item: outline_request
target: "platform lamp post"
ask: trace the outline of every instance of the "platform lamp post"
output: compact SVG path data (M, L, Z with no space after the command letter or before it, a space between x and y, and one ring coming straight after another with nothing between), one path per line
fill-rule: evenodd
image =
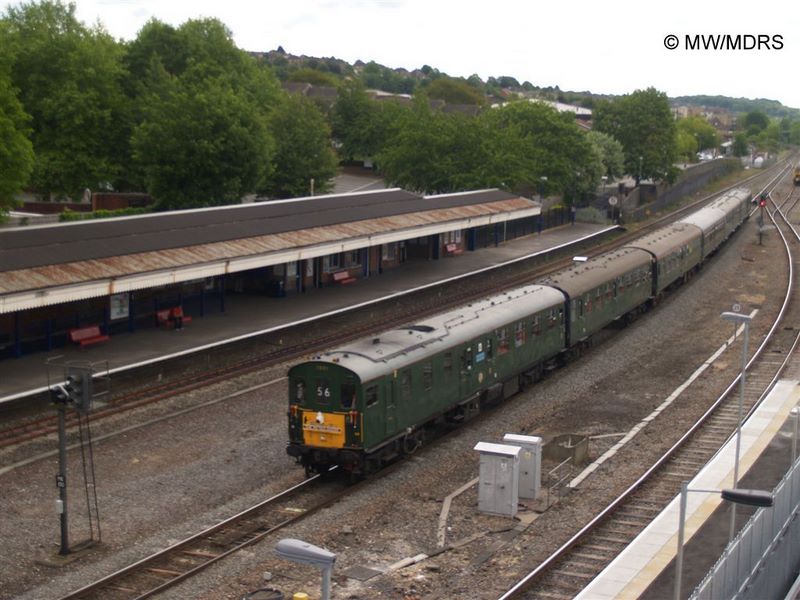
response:
M681 594L683 559L687 497L689 492L708 493L719 493L723 499L732 503L734 507L738 504L760 507L772 507L774 500L772 493L760 490L744 489L725 489L721 490L689 489L688 482L682 481L681 488L679 522L674 595L674 600L680 600Z
M321 600L330 600L331 575L336 555L330 551L297 539L287 538L279 541L275 549L278 556L286 560L317 567L322 570Z
M720 315L723 319L744 325L744 334L741 371L740 376L740 388L735 448L733 488L738 487L739 477L739 463L741 443L741 432L743 416L743 408L749 334L749 324L753 317L736 312L724 312ZM733 540L735 531L736 505L732 506L729 538L729 542Z

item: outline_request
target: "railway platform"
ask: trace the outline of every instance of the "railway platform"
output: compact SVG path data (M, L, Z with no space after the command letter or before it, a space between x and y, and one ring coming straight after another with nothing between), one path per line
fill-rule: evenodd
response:
M150 328L112 336L110 340L84 348L75 346L0 361L0 406L22 397L46 390L48 383L47 362L89 361L108 365L108 370L113 373L247 337L278 331L293 324L305 322L391 297L399 297L416 289L463 277L481 269L489 269L533 255L546 253L558 248L571 246L595 237L599 238L618 227L603 225L575 223L509 241L499 246L480 249L450 258L427 261L411 261L380 275L358 280L355 284L331 286L281 298L275 298L262 295L228 293L225 298L225 311L194 319L181 329Z
M607 568L598 575L575 599L582 600L598 600L646 598L650 600L670 599L674 597L675 563L679 525L679 494ZM719 490L732 487L735 450L734 436L689 483L688 488L681 598L687 598L714 565L727 546L730 531L731 505L722 500L719 493L709 493L692 490ZM791 450L795 419L789 413L800 401L800 381L782 379L773 389L761 405L742 426L739 487L772 491L786 473L791 463ZM755 511L752 507L736 505L736 530L740 529Z

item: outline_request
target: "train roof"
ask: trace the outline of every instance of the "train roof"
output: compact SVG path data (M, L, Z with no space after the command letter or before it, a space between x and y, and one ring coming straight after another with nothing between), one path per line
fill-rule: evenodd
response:
M581 295L599 286L638 268L650 265L652 260L651 254L642 249L631 247L625 247L620 249L606 253L582 263L576 263L541 280L537 283L555 287L563 291L571 298Z
M630 243L626 247L643 249L651 253L659 260L673 252L676 248L690 243L701 238L703 232L696 224L678 222L661 228Z
M725 217L730 213L739 211L742 204L750 201L751 195L750 191L745 188L737 188L727 192L713 201L705 207L681 219L678 223L686 223L695 225L699 227L703 230L704 234L717 228L725 221Z
M358 340L340 348L322 354L310 362L335 363L356 373L362 382L367 382L394 370L403 368L424 358L469 341L484 333L517 321L533 313L563 305L564 297L558 290L540 285L529 285L493 296L454 310L445 312L414 324L384 332L372 338Z

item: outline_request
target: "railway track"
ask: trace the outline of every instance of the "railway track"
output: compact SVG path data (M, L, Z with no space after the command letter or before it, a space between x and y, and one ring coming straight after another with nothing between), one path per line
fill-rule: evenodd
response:
M419 298L396 307L390 316L373 320L355 319L349 322L346 330L315 338L313 344L289 341L285 345L200 373L192 373L144 388L123 393L107 399L107 405L92 412L92 419L96 421L116 414L270 367L285 361L289 361L361 337L378 330L392 328L484 297L487 292L486 280L454 284L447 294L426 297L423 292ZM498 291L524 285L547 274L568 266L572 261L572 251L566 256L552 258L543 264L537 261L523 261L494 268L490 277L491 288ZM621 246L642 235L688 214L726 190L743 185L760 186L757 181L766 175L762 173L752 176L713 195L699 199L631 231L624 231L610 240L586 250L587 256L594 256ZM57 431L56 415L46 415L0 429L0 449L52 434ZM67 427L77 425L77 415L69 414Z
M311 515L353 491L353 486L348 487L337 481L326 482L324 488L320 489L320 476L317 475L207 529L65 596L61 600L84 600L88 599L117 600L144 599L164 591L195 575L228 556L273 534L285 527Z
M547 559L526 575L502 596L501 600L520 597L530 598L567 599L574 597L621 552L680 491L681 482L692 479L735 431L739 420L739 376L737 376L700 419L651 467L633 484ZM789 276L782 307L764 340L747 363L743 404L747 417L766 395L790 363L800 332L793 324L800 322L800 300L792 297L795 267L800 264L800 237L783 212L777 208L769 215L781 235L786 252ZM793 207L797 202L795 187L782 204Z

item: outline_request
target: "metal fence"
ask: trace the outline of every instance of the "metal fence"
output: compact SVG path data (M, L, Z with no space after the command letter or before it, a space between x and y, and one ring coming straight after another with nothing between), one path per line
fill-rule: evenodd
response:
M800 506L800 461L798 461L774 490L774 507L759 509L748 522L689 598L693 600L729 599L748 600L764 600L784 597L795 578L800 562L800 521L798 510Z

